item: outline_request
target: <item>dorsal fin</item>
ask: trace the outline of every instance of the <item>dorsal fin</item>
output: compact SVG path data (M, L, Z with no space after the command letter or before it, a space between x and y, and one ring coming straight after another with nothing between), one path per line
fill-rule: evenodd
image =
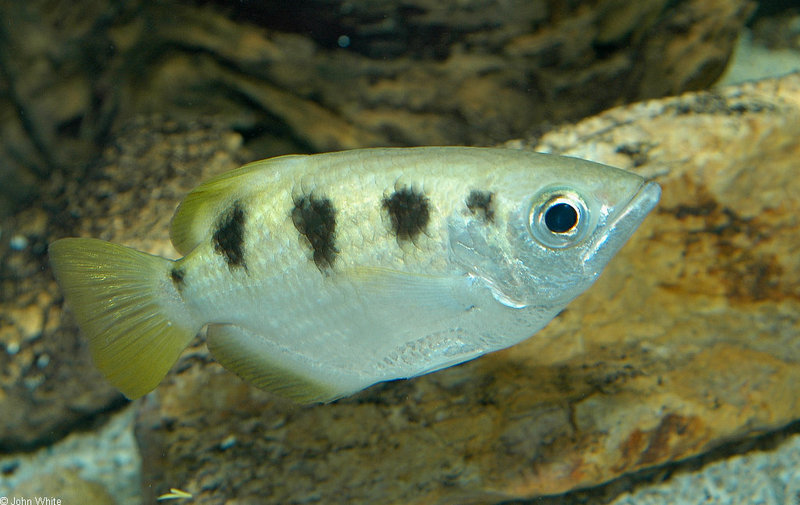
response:
M179 205L171 221L170 235L173 245L181 254L186 255L205 239L218 216L234 201L254 192L261 190L274 179L270 176L280 164L307 157L306 155L287 155L249 163L241 167L221 174L201 184L191 191Z

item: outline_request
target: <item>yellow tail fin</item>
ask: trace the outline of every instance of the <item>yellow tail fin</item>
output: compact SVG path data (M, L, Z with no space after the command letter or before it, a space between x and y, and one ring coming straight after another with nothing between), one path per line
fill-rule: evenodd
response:
M188 311L170 276L173 262L126 247L95 239L69 238L55 241L49 247L49 257L57 280L82 330L87 337L92 355L97 366L110 382L132 399L142 396L156 387L176 361L183 350L202 326Z

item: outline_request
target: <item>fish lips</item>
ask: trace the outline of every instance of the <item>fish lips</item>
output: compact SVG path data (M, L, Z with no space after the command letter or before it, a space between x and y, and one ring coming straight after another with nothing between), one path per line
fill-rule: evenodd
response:
M644 181L638 190L628 202L620 206L618 211L610 217L609 221L601 229L597 231L585 250L583 260L587 270L592 271L596 277L608 262L623 246L629 239L647 216L657 204L661 195L661 187L654 181Z

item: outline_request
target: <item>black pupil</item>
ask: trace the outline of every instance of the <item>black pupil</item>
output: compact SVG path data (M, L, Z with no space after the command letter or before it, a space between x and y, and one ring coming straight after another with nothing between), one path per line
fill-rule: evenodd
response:
M544 221L548 229L554 233L563 233L569 231L577 224L578 216L577 212L574 207L566 203L557 203L545 211Z

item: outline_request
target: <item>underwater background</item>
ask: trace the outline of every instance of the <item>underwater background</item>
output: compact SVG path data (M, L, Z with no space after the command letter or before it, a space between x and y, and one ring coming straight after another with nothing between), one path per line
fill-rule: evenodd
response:
M185 503L800 503L800 274L797 161L800 148L800 76L789 73L800 69L800 8L788 1L619 0L310 1L36 1L0 3L0 384L0 497L20 500L47 497L71 504L149 504L175 487L193 496L173 498ZM431 376L379 385L330 405L298 406L251 387L216 365L199 336L158 390L130 403L97 372L47 265L47 243L64 236L97 237L175 258L167 232L176 204L199 181L247 162L280 154L376 146L503 145L577 156L635 171L663 184L663 201L595 285L533 340Z

